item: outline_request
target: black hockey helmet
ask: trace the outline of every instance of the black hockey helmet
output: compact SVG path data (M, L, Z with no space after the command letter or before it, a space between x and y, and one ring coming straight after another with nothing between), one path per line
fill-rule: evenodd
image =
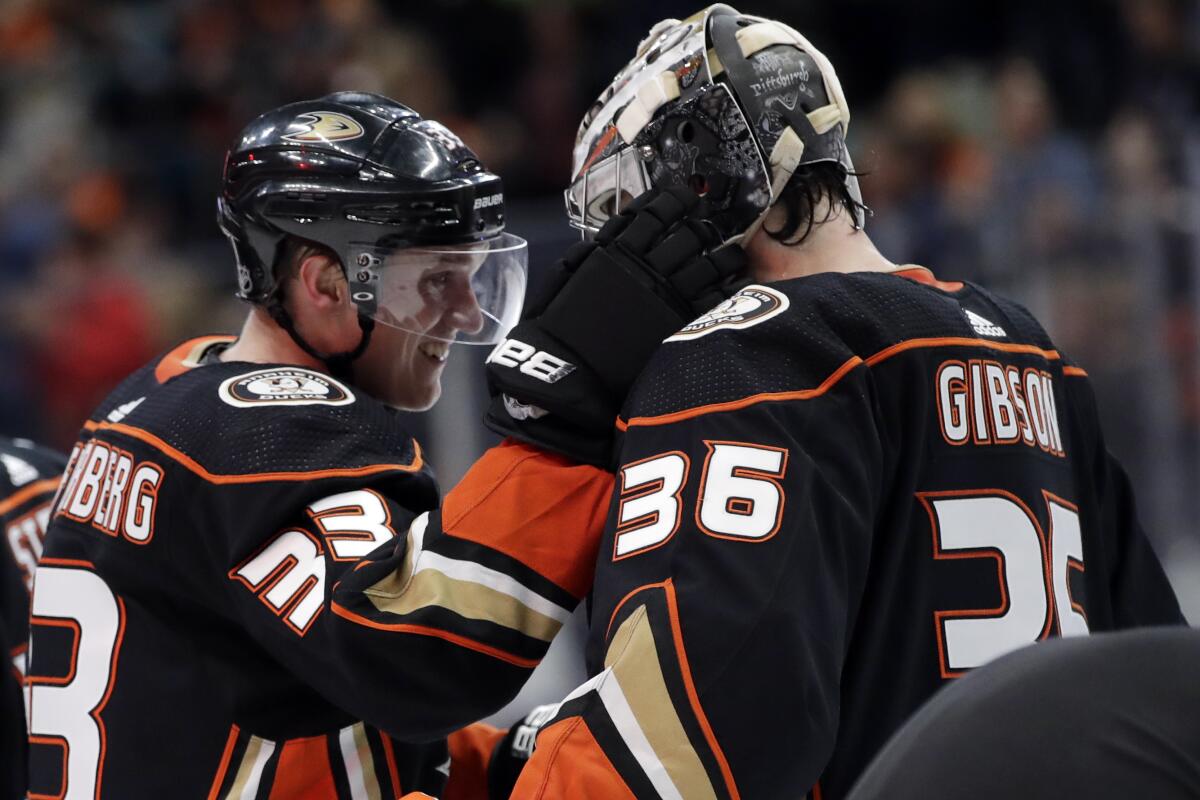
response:
M504 199L500 177L486 170L474 153L449 129L388 98L370 93L339 92L314 100L288 104L256 118L241 133L225 160L217 221L235 249L238 271L238 297L280 311L281 305L273 267L287 236L319 244L335 252L347 274L351 295L362 317L403 329L435 292L447 292L445 268L471 292L484 320L478 331L458 331L454 341L477 343L498 342L518 318L526 283L526 242L504 232Z
M621 70L584 117L577 136L571 184L564 195L572 226L593 233L628 200L655 186L686 185L707 198L715 212L712 219L725 242L736 242L753 234L799 165L832 161L845 167L847 188L855 201L855 225L862 226L861 197L845 141L850 115L838 78L829 60L795 30L779 22L742 14L727 5L712 5L685 20L666 19L656 24L639 46L634 59Z

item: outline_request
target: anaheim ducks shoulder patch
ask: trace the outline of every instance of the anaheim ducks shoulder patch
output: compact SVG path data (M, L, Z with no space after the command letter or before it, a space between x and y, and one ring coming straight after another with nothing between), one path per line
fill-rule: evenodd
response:
M665 342L693 340L722 329L745 329L764 322L787 310L790 303L789 298L781 292L761 285L750 285L724 301L671 336L666 338Z
M346 386L326 375L296 367L262 369L229 378L222 382L218 391L220 399L229 405L241 408L265 406L330 405L338 406L351 404L356 400L353 392Z

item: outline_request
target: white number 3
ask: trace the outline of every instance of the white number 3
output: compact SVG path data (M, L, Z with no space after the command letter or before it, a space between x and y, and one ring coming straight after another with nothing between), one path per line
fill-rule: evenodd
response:
M57 746L63 750L65 784L59 797L69 800L98 797L105 743L105 730L101 715L111 687L124 627L124 605L87 563L45 558L37 568L31 613L34 640L30 650L30 665L36 664L38 643L37 631L41 626L64 627L74 631L74 658L65 677L37 677L33 669L28 680L29 735L31 744Z
M987 490L920 493L916 495L929 514L933 529L934 560L994 559L1001 605L990 609L949 609L934 613L942 677L954 677L1013 650L1048 637L1056 618L1062 636L1083 635L1089 632L1086 616L1070 595L1069 570L1083 571L1082 538L1078 510L1066 501L1043 491L1050 523L1047 535L1025 502L1002 490Z

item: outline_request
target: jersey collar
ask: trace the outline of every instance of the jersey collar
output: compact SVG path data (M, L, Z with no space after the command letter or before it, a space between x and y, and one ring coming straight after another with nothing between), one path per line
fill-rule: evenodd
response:
M165 382L187 371L200 365L208 349L217 344L229 344L236 340L236 336L228 335L211 335L187 340L172 350L160 360L155 369L155 377L160 384Z
M898 267L892 274L951 293L960 291L965 285L961 282L945 282L938 280L930 270L923 266L912 264L906 264Z

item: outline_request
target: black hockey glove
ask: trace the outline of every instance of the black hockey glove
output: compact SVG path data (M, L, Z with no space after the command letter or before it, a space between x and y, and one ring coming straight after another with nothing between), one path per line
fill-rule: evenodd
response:
M489 759L487 771L488 800L507 800L510 796L521 771L532 756L535 749L536 738L540 730L556 713L559 704L548 704L535 707L523 720L510 728L505 737L498 742Z
M632 384L662 340L740 289L745 255L736 245L713 250L719 243L718 233L705 219L707 204L686 188L674 187L644 194L604 225L593 242L582 242L567 251L542 298L528 306L523 319L487 359L488 386L493 399L484 421L494 430L586 463L609 467L615 420Z

